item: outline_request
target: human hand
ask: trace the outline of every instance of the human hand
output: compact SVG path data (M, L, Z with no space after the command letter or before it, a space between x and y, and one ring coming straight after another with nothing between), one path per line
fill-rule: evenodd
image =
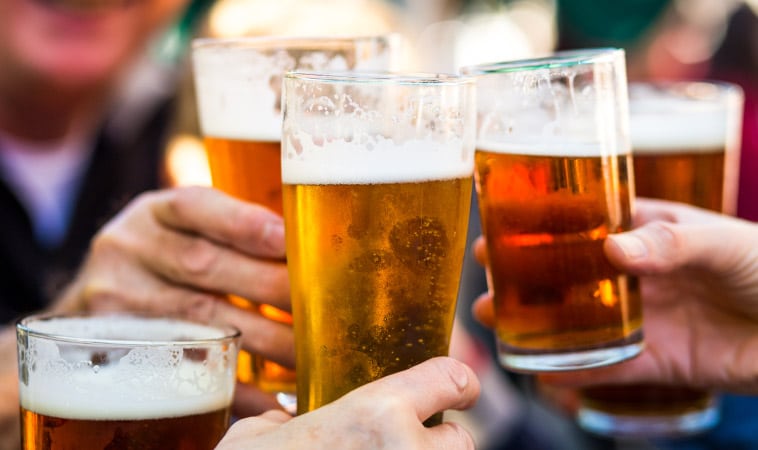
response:
M657 383L686 385L703 388L713 388L735 392L758 393L758 298L758 224L737 219L681 204L655 200L638 199L634 231L609 236L605 244L606 254L611 262L622 271L640 276L644 313L645 351L637 358L617 365L589 370L543 375L539 379L562 386L577 387L599 384ZM491 295L485 294L475 302L474 313L481 322L492 327L494 315ZM486 260L484 242L480 239L475 245L475 252L480 263Z
M474 442L470 434L459 424L448 422L429 428L424 427L423 421L438 412L448 409L465 409L473 406L479 394L480 385L472 370L462 363L449 357L436 357L406 370L380 379L358 388L332 403L303 415L292 418L281 411L270 411L260 416L240 420L233 425L218 446L217 450L251 449L295 449L308 448L312 450L351 449L369 450L376 449L474 449Z
M58 311L87 310L124 310L182 316L204 321L217 321L234 325L242 331L242 348L289 367L294 367L294 340L291 327L235 307L223 300L227 293L290 311L289 288L286 268L283 223L282 218L263 207L240 201L211 188L190 187L151 192L139 196L102 228L94 238L87 258L75 281L69 286L54 307ZM243 414L258 413L276 406L274 398L241 386L236 397L248 399L237 406L248 405Z

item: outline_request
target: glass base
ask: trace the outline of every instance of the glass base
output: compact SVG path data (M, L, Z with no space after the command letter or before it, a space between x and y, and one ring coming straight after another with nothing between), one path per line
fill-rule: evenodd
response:
M276 400L285 411L290 414L294 416L297 411L297 399L296 394L283 392L276 393Z
M639 330L621 341L610 343L602 347L582 350L546 351L539 352L535 351L528 352L523 349L517 349L501 342L497 342L499 362L506 368L513 371L530 373L535 372L548 372L565 371L594 368L615 364L632 358L640 354L644 346L642 331Z
M718 406L714 403L704 410L691 412L685 414L672 416L668 415L647 415L643 416L623 415L615 415L583 407L578 411L577 422L585 430L602 436L632 438L665 438L686 436L704 432L712 428L718 423L720 416Z

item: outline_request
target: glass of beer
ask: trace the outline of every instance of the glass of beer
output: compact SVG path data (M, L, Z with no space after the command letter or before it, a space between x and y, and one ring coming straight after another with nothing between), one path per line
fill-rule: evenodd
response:
M239 198L265 206L282 215L280 152L282 119L280 95L283 73L293 69L320 70L390 70L393 63L395 35L380 36L328 38L269 37L221 39L198 39L193 42L193 57L198 113L211 172L213 186ZM295 372L256 355L241 351L238 369L238 380L252 384L267 392L279 393L279 401L289 409L295 397L281 394L295 393ZM289 313L251 299L229 296L231 303L289 325L293 321Z
M483 232L488 252L487 276L494 298L498 355L502 365L511 370L529 372L570 370L608 365L636 356L643 348L641 308L637 278L620 273L607 261L602 248L607 235L630 229L634 193L628 127L628 103L623 49L591 49L559 53L546 58L464 67L462 72L476 76L478 87L478 129L475 178Z
M296 344L298 414L332 402L356 387L448 352L464 253L472 187L475 134L475 81L452 75L327 73L296 72L285 75L282 162L284 214ZM428 421L428 426L442 421L441 413Z
M637 196L677 201L728 214L735 214L737 202L740 133L742 118L743 93L739 87L728 83L700 82L630 83L630 125ZM587 430L603 435L638 437L666 437L687 435L704 431L715 426L720 417L716 397L711 391L681 386L638 384L634 385L601 385L581 390L578 422Z
M176 449L197 450L214 448L228 429L234 387L239 331L231 327L199 324L187 320L126 315L37 315L20 320L17 324L22 449L33 449Z

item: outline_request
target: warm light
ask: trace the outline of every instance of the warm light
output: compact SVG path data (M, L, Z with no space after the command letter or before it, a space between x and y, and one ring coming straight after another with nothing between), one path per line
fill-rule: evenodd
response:
M202 141L198 137L186 134L180 134L173 137L168 144L166 154L166 169L171 185L176 186L196 185L211 186L211 176L206 154Z

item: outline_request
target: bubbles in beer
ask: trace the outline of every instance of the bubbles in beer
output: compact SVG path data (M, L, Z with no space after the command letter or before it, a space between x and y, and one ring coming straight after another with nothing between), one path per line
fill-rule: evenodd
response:
M389 239L392 250L405 267L413 271L425 271L437 269L441 259L446 256L446 250L449 245L445 230L442 224L439 220L429 217L417 217L398 224L394 226L389 235Z

